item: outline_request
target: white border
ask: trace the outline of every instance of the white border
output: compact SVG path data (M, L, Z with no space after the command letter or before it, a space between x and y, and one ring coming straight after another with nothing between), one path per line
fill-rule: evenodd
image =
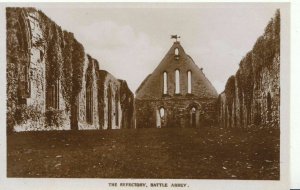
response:
M281 163L284 168L281 168L281 180L279 181L223 180L163 180L159 179L155 180L143 179L90 179L45 179L47 178L38 179L6 178L6 137L5 126L6 120L5 118L6 112L6 36L5 3L0 4L0 62L2 63L0 71L0 104L2 109L0 111L0 120L3 125L0 129L0 189L71 189L75 190L80 189L119 189L117 188L108 188L108 182L148 182L152 181L159 182L181 182L188 183L191 189L278 189L288 189L289 177L288 163L289 157L289 141L283 141L281 138ZM286 102L281 107L281 135L283 137L289 137L289 117L291 117L291 150L293 154L291 161L292 175L291 180L292 184L291 188L300 188L299 169L300 164L299 160L300 144L299 138L300 134L299 126L300 122L299 118L300 114L300 93L297 81L300 74L299 54L299 45L300 39L299 35L300 23L299 8L300 2L291 1L291 50L291 72L289 72L289 67L282 67L281 74L281 102ZM282 54L289 52L288 36L282 36L283 45ZM284 64L289 64L288 56L285 58L281 55L281 66ZM287 25L282 24L281 29L287 32L289 27L288 20L284 20ZM48 0L44 2L82 2L78 0L68 1L54 1ZM284 1L247 1L250 2L290 2L286 0ZM291 92L291 105L290 109L288 104L290 96L289 92ZM31 3L24 1L17 2L26 2L23 6L30 6ZM234 2L232 1L209 1L212 2ZM291 91L289 87L289 79L291 79ZM35 0L31 2L40 2L39 0ZM236 2L247 2L245 1L233 1ZM147 2L158 2L148 0ZM129 188L132 189L142 189L140 188ZM177 0L173 2L183 2ZM130 1L134 3L139 1ZM118 188L121 189L129 189L127 188ZM14 1L6 1L9 2L16 2Z

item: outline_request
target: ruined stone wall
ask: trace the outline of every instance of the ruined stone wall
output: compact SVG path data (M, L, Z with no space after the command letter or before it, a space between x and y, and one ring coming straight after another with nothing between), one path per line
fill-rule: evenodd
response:
M252 126L279 127L280 121L280 39L280 14L277 10L275 17L270 21L265 30L265 32L256 42L252 50L244 57L240 63L240 66L235 76L230 77L227 82L224 92L220 94L218 101L219 113L219 122L222 127L248 127Z
M136 124L137 128L157 128L158 126L157 122L159 117L158 113L160 108L164 108L166 117L164 125L159 127L183 127L181 128L191 127L191 110L193 107L196 108L196 123L195 127L199 128L212 125L214 124L214 120L216 113L216 99L214 98L209 99L203 98L204 99L194 98L186 98L182 99L166 98L167 99L155 100L135 100L136 110Z
M194 62L192 58L187 54L179 42L175 42L172 46L155 70L147 77L139 87L136 92L136 99L146 99L161 98L165 95L163 94L164 82L164 73L168 74L167 75L167 95L172 97L173 96L189 96L191 94L203 98L217 98L218 94L217 92L210 82L206 77L202 69L197 66ZM178 94L175 93L175 73L177 69L179 72L179 79L180 93ZM191 84L192 86L190 94L188 92L188 74L189 70L191 73ZM175 54L176 49L178 51L178 55Z
M39 21L40 18L38 13L33 9L29 9L25 10L17 8L8 8L6 13L7 19L7 92L8 110L7 115L9 131L16 130L38 130L44 127L44 117L41 117L45 111L45 60L43 56L45 51L45 48L41 42L44 37L42 27Z
M72 107L78 98L78 95L82 87L81 81L83 73L84 50L81 44L75 39L73 34L68 32L64 31L42 12L32 8L6 8L7 20L7 100L8 104L7 109L7 121L8 131L47 130L60 130L71 129L70 120L73 114Z
M135 114L134 105L134 95L130 90L125 80L119 80L120 84L120 104L122 112L121 119L121 128L135 128L135 117L134 112Z
M214 119L217 112L216 102L218 96L217 92L203 72L203 70L198 67L190 56L186 54L180 42L175 42L155 70L145 79L137 90L135 102L136 126L137 128L152 127L201 127L213 125L215 120ZM180 90L176 92L176 85Z
M64 31L42 12L32 8L7 8L7 111L7 121L8 131L51 130L104 129L110 128L114 129L127 128L131 128L134 122L134 98L125 81L117 79L105 71L99 71L99 64L97 60L86 54L82 45L77 41L72 33Z
M101 69L98 73L99 77L99 91L103 94L99 96L100 100L99 99L101 107L100 105L99 117L101 121L100 124L100 128L103 129L120 129L121 127L122 112L120 102L120 82L112 75L106 71L102 70Z
M97 73L99 69L99 67L98 62L94 59L92 59L88 54L85 59L84 66L83 71L84 69L84 72L82 80L82 88L79 94L78 101L78 128L81 129L99 129L100 125L99 124L98 103L98 78ZM88 84L87 85L88 82L92 82L93 96L92 101L93 109L93 116L92 123L87 122L87 102L86 91ZM90 77L89 79L87 78Z

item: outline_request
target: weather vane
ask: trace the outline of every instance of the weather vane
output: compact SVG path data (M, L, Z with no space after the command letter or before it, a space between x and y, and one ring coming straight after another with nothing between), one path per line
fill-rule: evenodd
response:
M175 39L177 43L177 39L181 37L177 35L171 35L171 39Z

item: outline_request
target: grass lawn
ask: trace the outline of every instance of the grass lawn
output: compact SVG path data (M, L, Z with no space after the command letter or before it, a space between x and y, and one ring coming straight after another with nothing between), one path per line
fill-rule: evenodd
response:
M279 139L280 133L279 129L258 129L252 130L209 128L194 129L190 128L166 128L164 129L131 129L96 131L61 131L39 132L25 132L8 135L7 172L7 177L47 177L106 178L148 178L213 179L264 179L279 180Z

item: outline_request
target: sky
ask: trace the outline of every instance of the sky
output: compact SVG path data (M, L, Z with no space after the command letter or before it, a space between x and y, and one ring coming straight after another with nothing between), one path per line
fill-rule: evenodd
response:
M180 41L186 53L190 55L214 86L219 94L223 91L228 78L236 73L240 61L253 46L258 37L263 34L265 28L270 19L274 16L276 9L280 8L281 4L269 3L185 3L174 3L170 4L162 3L142 3L138 4L120 3L111 4L107 3L63 4L56 5L51 3L35 6L42 11L65 30L74 33L76 39L83 44L86 52L99 61L100 69L106 70L117 78L126 80L131 91L135 92L143 80L155 69L175 41L170 39L170 35L175 34L181 36Z

